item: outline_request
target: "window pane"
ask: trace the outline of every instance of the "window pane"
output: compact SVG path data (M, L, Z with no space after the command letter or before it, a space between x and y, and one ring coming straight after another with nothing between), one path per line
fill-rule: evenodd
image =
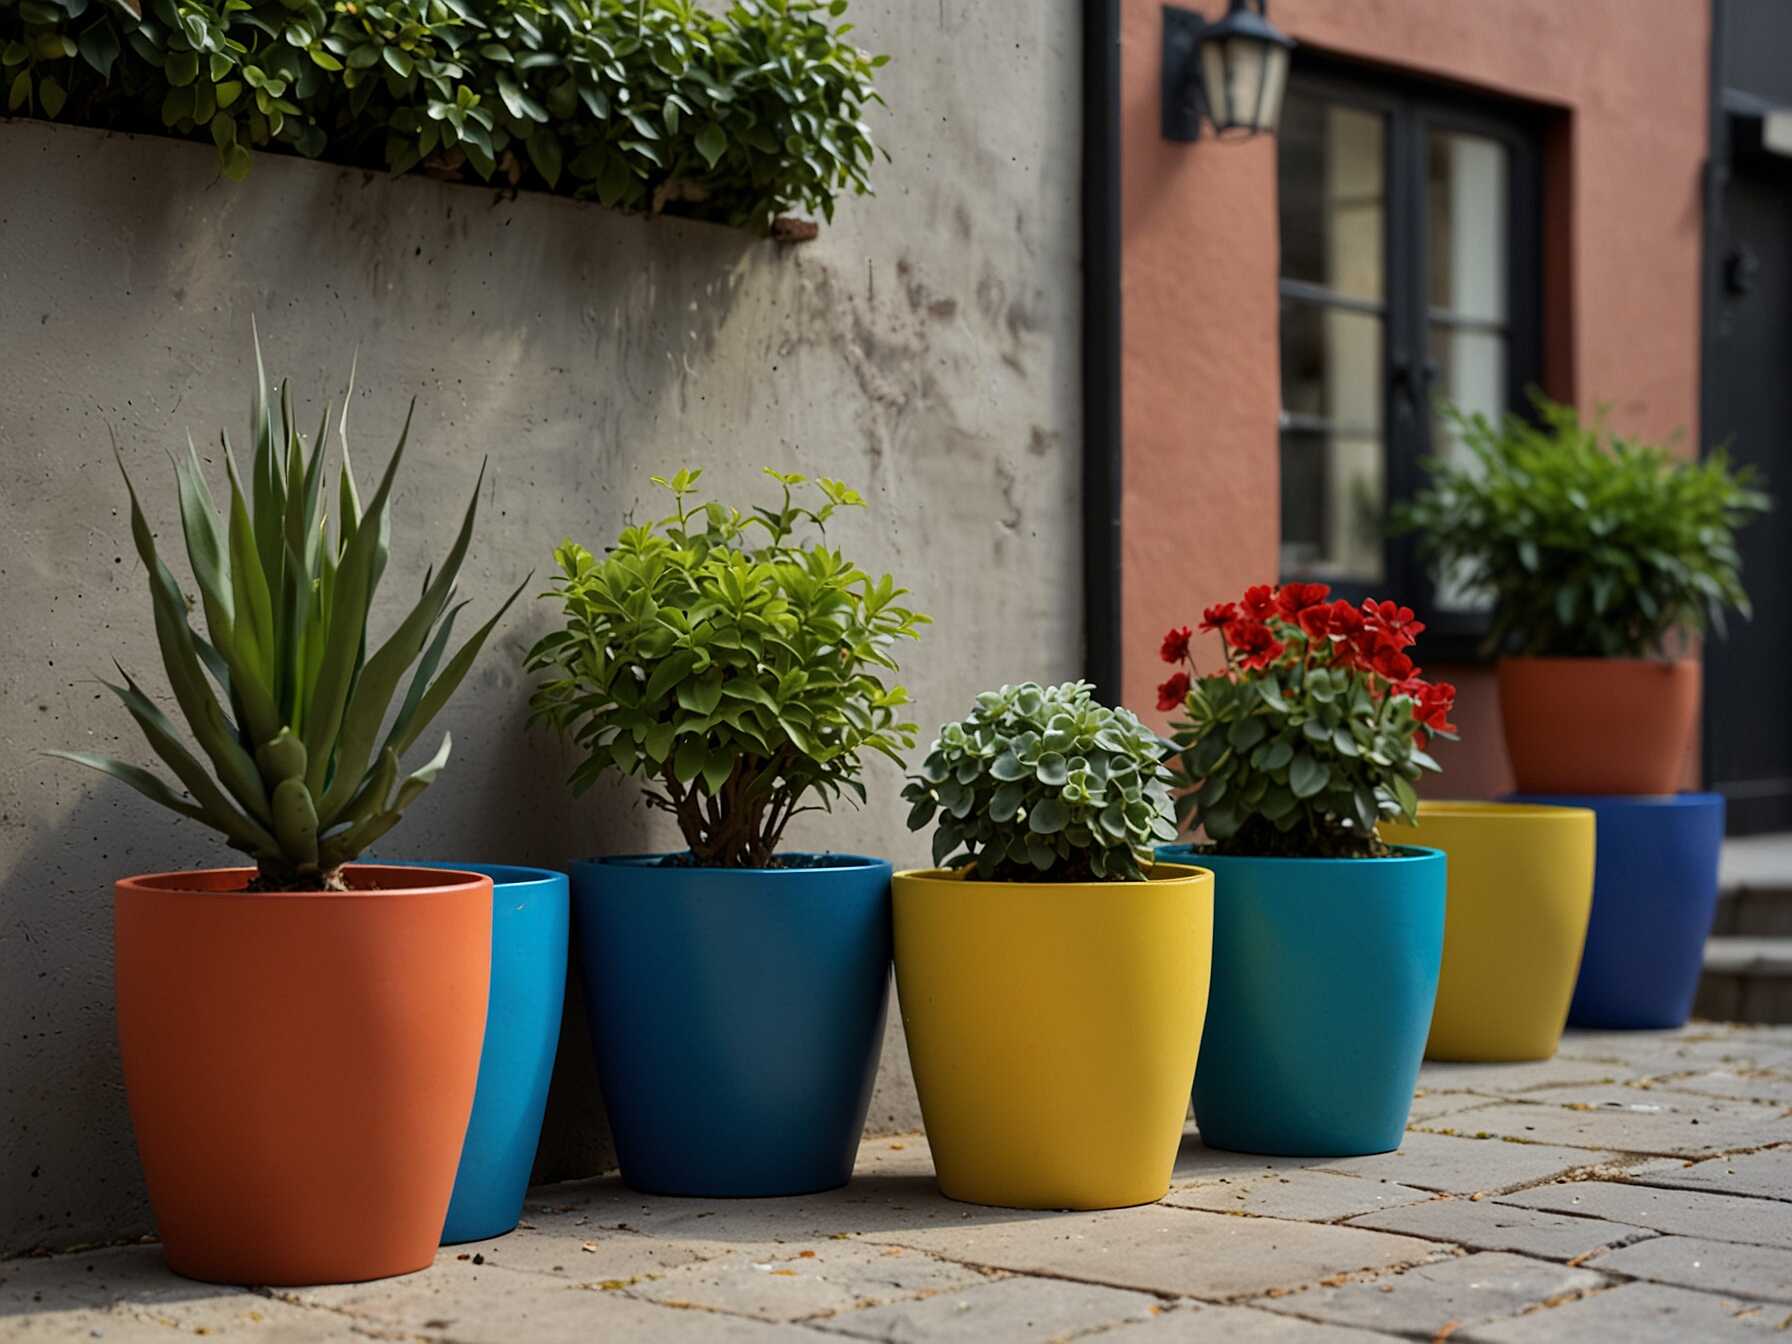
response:
M1455 329L1433 323L1429 331L1429 355L1437 367L1436 406L1451 402L1466 413L1480 413L1496 421L1507 408L1508 358L1506 338L1500 334L1475 330ZM1478 611L1489 608L1487 599L1469 597L1461 579L1444 573L1437 584L1436 603L1442 609ZM1443 416L1434 409L1431 425L1431 450L1442 458L1458 462L1471 460Z
M1282 574L1377 583L1384 577L1381 525L1384 495L1384 451L1380 438L1288 428L1282 432L1280 449L1282 533L1280 560Z
M1378 316L1331 308L1289 298L1281 302L1280 323L1282 409L1285 415L1324 420L1329 428L1345 429L1363 436L1380 436L1383 400L1382 319Z
M1467 413L1480 413L1496 420L1507 408L1507 344L1505 335L1469 329L1455 329L1433 323L1429 335L1429 356L1438 369L1434 393L1438 403L1452 403ZM1432 422L1432 452L1457 462L1465 456L1444 418L1434 411Z
M1281 270L1282 277L1320 285L1346 296L1381 301L1384 296L1385 131L1381 115L1315 98L1290 88L1277 135Z
M1485 137L1454 133L1431 133L1427 147L1427 230L1429 265L1429 300L1431 307L1461 317L1502 323L1507 315L1507 222L1509 215L1509 156L1505 145Z

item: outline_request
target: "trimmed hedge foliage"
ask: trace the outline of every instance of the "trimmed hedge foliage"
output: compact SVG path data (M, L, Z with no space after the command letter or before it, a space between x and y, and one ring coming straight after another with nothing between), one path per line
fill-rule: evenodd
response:
M874 147L861 111L874 100L873 71L886 62L849 44L844 0L737 0L717 15L684 0L269 0L152 0L141 17L104 0L0 0L0 80L5 110L129 131L165 131L213 140L224 175L239 180L251 170L249 147L283 147L336 162L541 187L625 208L686 214L764 230L780 212L803 207L829 218L841 192L867 193Z

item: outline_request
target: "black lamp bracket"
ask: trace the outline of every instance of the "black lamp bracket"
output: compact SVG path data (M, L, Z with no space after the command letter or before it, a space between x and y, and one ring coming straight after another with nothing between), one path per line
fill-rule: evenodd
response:
M1208 25L1202 14L1194 10L1167 4L1162 7L1161 114L1161 133L1165 139L1190 143L1199 139L1205 110L1198 55L1200 36Z

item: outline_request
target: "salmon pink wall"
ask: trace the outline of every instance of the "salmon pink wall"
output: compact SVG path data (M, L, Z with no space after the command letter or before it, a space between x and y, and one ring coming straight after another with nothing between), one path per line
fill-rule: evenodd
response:
M1700 0L1350 0L1274 0L1271 19L1310 48L1553 108L1561 118L1545 149L1544 308L1546 380L1552 393L1588 407L1608 402L1619 428L1663 436L1680 431L1689 450L1697 441L1701 216L1699 182L1705 147L1709 7ZM1164 628L1195 621L1201 607L1276 575L1279 511L1275 163L1273 141L1171 143L1159 135L1161 7L1157 0L1127 0L1123 14L1124 683L1127 703L1156 723L1154 687L1165 671L1154 655ZM1492 676L1483 669L1430 667L1460 684L1463 743L1443 746L1447 793L1473 796L1509 787ZM1195 0L1208 11L1223 10L1223 0Z

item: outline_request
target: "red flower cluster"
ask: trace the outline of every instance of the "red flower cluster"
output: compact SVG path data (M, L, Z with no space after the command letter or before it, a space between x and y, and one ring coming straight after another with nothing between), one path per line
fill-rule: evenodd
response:
M1280 663L1307 663L1321 655L1325 664L1370 674L1386 685L1372 685L1372 692L1411 698L1415 718L1427 732L1455 732L1449 720L1456 691L1449 683L1426 683L1408 652L1425 628L1410 609L1391 601L1365 600L1360 607L1343 600L1329 601L1330 587L1317 583L1291 583L1279 587L1258 584L1247 589L1241 600L1206 607L1199 628L1222 636L1228 669L1236 674L1263 670ZM1185 626L1170 630L1159 653L1165 663L1193 665L1190 649L1191 630ZM1158 687L1158 709L1167 712L1181 706L1190 690L1190 673L1180 670Z

